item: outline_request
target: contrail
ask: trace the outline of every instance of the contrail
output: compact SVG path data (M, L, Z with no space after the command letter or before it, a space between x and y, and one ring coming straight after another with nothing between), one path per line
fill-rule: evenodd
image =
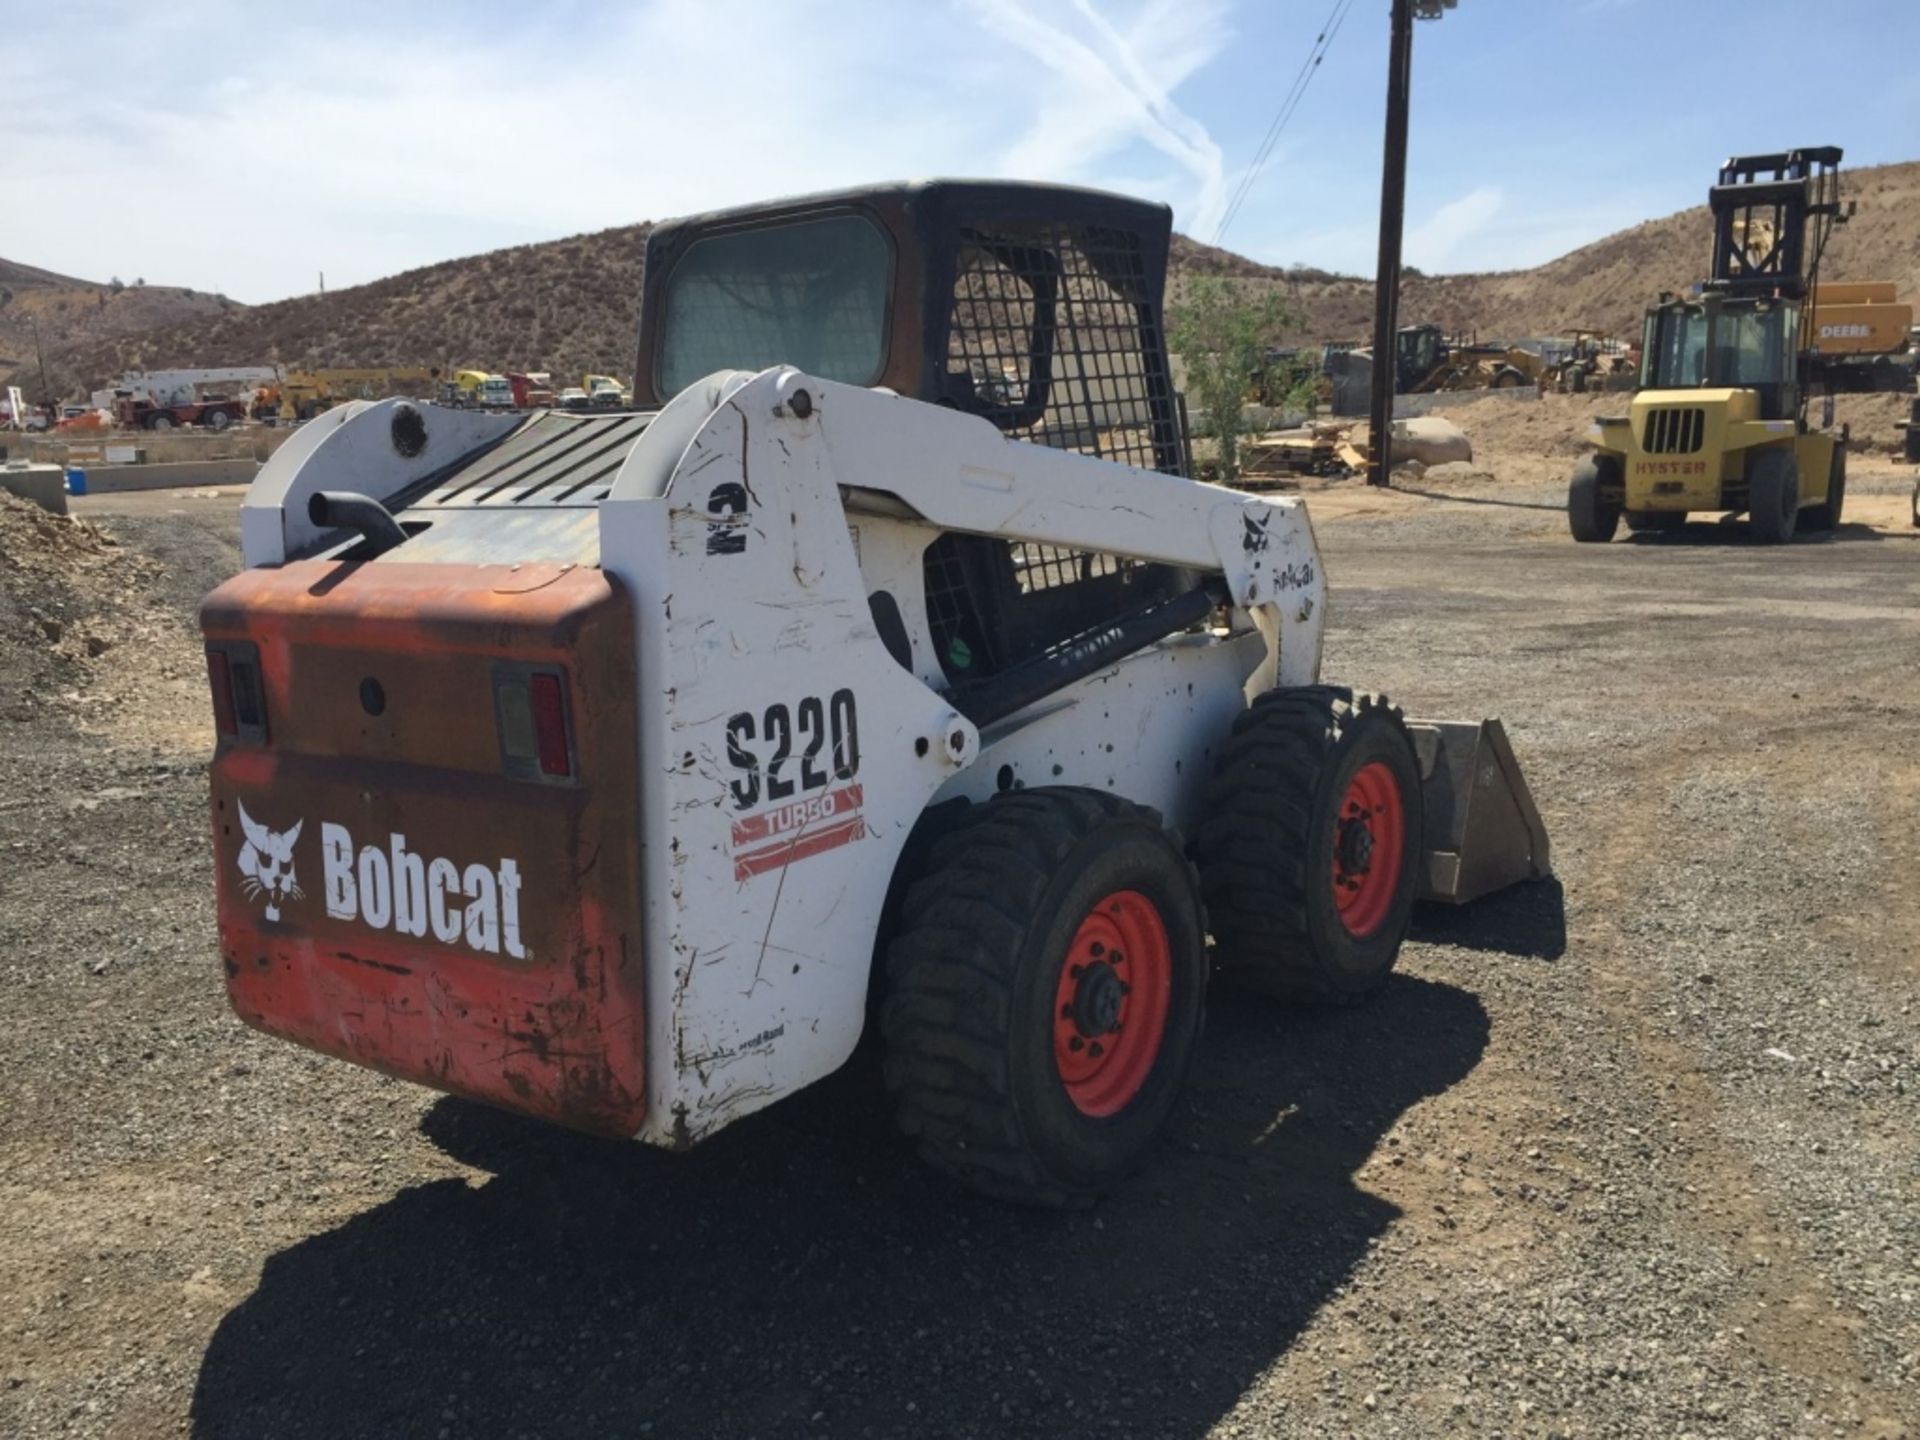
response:
M1179 107L1141 59L1137 43L1112 25L1088 0L1069 0L1085 22L1093 43L1077 38L1058 26L1034 17L1012 0L966 0L984 26L1024 50L1066 80L1125 101L1125 113L1107 135L1094 137L1088 148L1114 148L1129 131L1176 162L1193 178L1196 188L1188 230L1208 234L1225 212L1226 188L1222 151L1205 127ZM1193 11L1205 8L1190 4L1186 7L1155 5L1148 13L1147 22L1161 19L1177 23L1190 34L1196 28ZM1184 79L1195 66L1190 66L1173 81Z

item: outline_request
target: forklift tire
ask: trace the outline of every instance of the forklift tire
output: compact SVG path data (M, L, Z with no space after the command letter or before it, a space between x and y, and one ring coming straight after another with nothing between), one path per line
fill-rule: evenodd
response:
M1838 528L1843 515L1846 487L1846 453L1843 445L1836 443L1830 469L1827 499L1822 504L1809 508L1806 514L1806 528L1811 531L1829 532Z
M1003 793L978 806L933 844L923 873L908 890L887 956L887 991L881 1007L885 1079L901 1123L927 1161L983 1193L1024 1203L1057 1207L1089 1203L1140 1166L1161 1135L1184 1084L1202 1020L1207 969L1198 882L1180 847L1152 811L1095 789L1048 787Z
M1799 492L1797 463L1793 450L1783 445L1761 449L1750 457L1747 468L1750 532L1755 541L1764 544L1785 544L1793 538L1798 518Z
M1577 543L1606 543L1614 537L1622 514L1622 506L1617 502L1606 498L1601 494L1603 481L1610 479L1616 486L1619 481L1619 461L1612 456L1590 455L1582 458L1576 467L1569 487L1568 516L1571 533Z
M1629 531L1636 534L1649 533L1663 533L1676 531L1684 527L1687 517L1687 511L1624 511L1624 518Z
M1221 977L1273 995L1343 1004L1362 1000L1386 983L1408 928L1423 856L1423 797L1415 752L1400 711L1384 698L1327 685L1269 691L1237 718L1209 783L1193 848Z

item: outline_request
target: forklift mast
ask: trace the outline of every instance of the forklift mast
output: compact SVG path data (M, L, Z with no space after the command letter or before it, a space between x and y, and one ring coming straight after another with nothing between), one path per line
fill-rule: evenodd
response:
M1826 146L1728 158L1708 196L1714 224L1714 247L1708 288L1736 296L1767 295L1798 300L1807 298L1817 278L1820 258L1833 225L1843 219L1839 194L1840 146Z

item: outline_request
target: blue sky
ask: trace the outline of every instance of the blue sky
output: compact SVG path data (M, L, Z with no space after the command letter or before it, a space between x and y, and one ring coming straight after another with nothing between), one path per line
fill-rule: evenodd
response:
M181 7L0 3L0 255L72 274L187 285L257 301L360 282L422 263L649 218L861 181L944 174L1007 175L1100 185L1167 200L1186 231L1208 240L1334 0L618 0L478 0L287 7L205 0ZM1920 0L1464 0L1442 21L1418 26L1406 259L1430 271L1530 266L1618 228L1698 202L1726 153L1838 142L1855 165L1920 157ZM1387 1L1352 0L1325 60L1223 241L1262 261L1371 272L1377 210Z

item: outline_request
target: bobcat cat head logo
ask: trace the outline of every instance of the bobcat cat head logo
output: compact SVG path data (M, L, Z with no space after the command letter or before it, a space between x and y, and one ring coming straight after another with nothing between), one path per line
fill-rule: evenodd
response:
M280 918L281 902L303 898L304 892L297 882L292 849L301 832L304 821L297 822L288 830L276 833L251 818L241 803L238 812L246 840L237 862L244 879L243 890L249 900L265 896L265 918L274 922Z

